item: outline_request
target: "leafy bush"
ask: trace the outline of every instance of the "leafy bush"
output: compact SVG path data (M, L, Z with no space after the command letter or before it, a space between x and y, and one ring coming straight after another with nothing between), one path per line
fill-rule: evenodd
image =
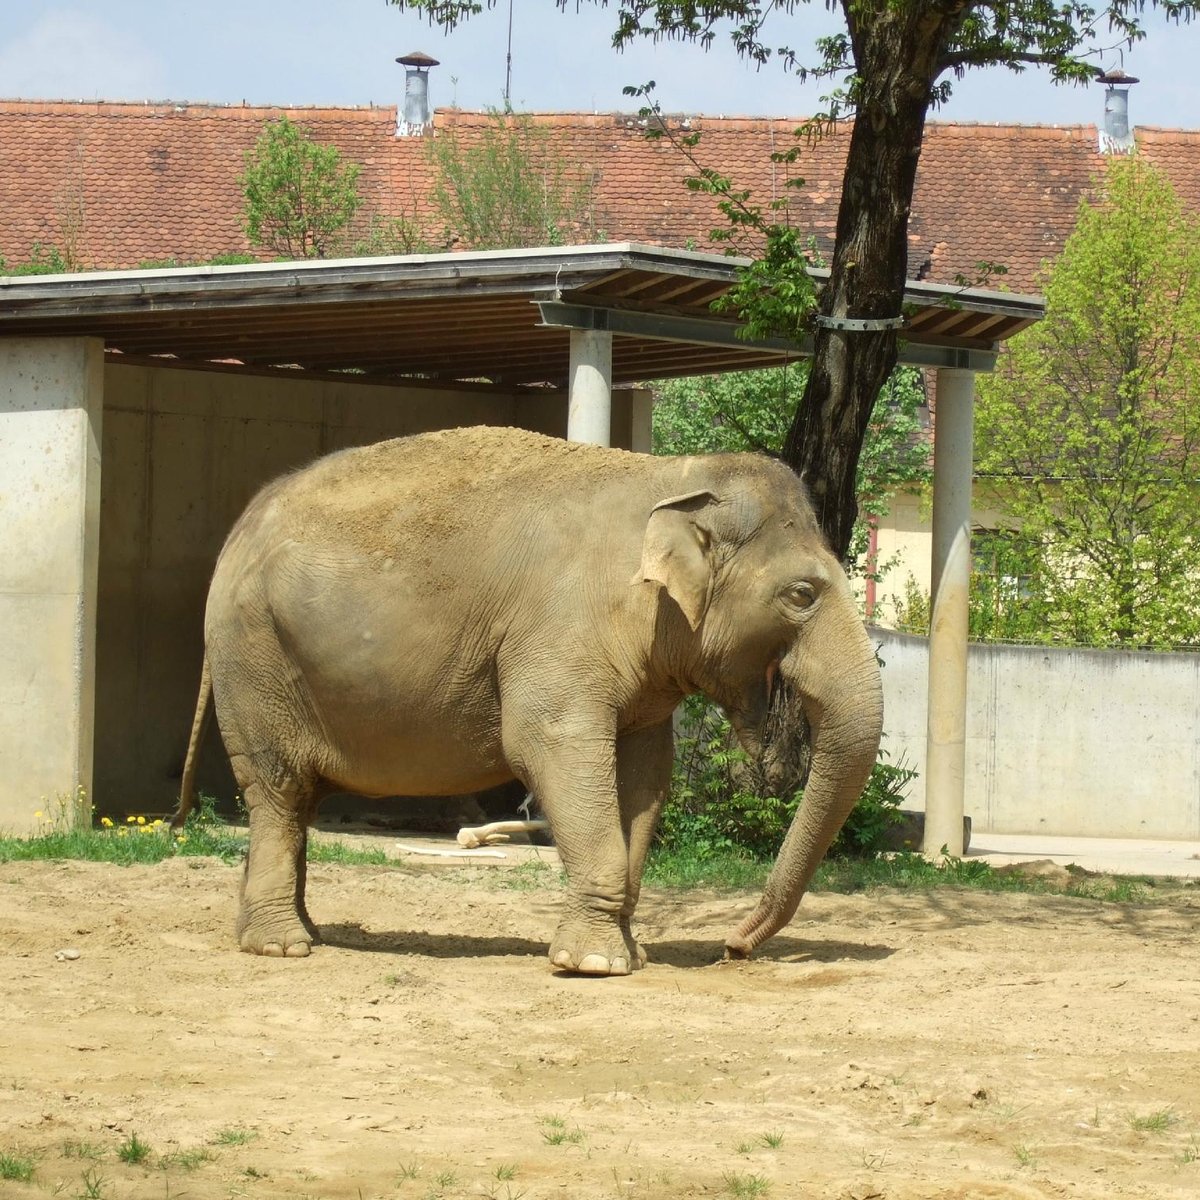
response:
M61 251L53 245L47 246L35 241L32 248L30 260L26 263L9 265L0 256L0 272L12 276L30 276L68 273L75 269Z
M683 721L677 735L672 794L665 807L657 836L661 848L685 851L700 861L740 852L754 859L774 858L803 798L802 789L785 798L763 795L753 787L748 757L737 741L727 717L706 698L694 696L685 700ZM871 858L885 848L888 830L899 820L898 810L915 772L901 764L888 763L882 750L863 794L831 847L830 856Z

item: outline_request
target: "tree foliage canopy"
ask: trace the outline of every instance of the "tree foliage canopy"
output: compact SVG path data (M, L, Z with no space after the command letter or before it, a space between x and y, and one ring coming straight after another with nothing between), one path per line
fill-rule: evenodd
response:
M996 604L1019 629L1083 644L1175 645L1200 642L1200 531L1195 516L1200 494L1200 228L1160 173L1136 158L1111 160L1100 195L1081 206L1077 226L1046 281L1046 320L1013 340L995 376L981 380L977 419L977 471L995 488L999 503L1017 519L1021 536L1010 543L1004 572L1022 585Z
M253 149L246 153L244 174L239 178L245 198L245 226L250 242L291 258L326 257L333 243L344 235L363 201L356 187L361 168L354 163L343 163L337 147L315 142L303 127L294 123L285 114L266 124Z
M592 241L596 237L593 175L578 163L569 162L553 143L550 132L526 115L492 110L482 137L467 145L450 126L430 142L430 157L435 170L432 200L444 228L444 242L459 242L475 249L499 249L562 244L570 240Z

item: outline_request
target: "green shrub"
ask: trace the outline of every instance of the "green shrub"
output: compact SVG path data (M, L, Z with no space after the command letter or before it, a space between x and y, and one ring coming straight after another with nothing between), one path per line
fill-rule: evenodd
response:
M727 717L704 697L692 696L685 701L683 723L677 735L672 794L665 806L657 837L660 848L685 851L699 861L740 852L756 859L774 858L803 798L802 789L785 798L763 795L753 786L748 757L737 741ZM899 820L898 810L915 771L886 761L886 752L882 751L863 794L831 848L830 856L872 857L884 849L888 830Z

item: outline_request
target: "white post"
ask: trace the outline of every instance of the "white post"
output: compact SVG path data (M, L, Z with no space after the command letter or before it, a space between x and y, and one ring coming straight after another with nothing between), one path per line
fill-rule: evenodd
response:
M77 817L77 788L84 787L90 799L92 775L97 588L99 548L101 426L103 394L103 343L98 339L44 339L0 338L0 829L26 835L36 824L34 812Z
M974 371L958 369L937 370L934 448L933 518L933 552L929 660L925 822L923 847L926 857L937 859L944 847L951 856L963 854L965 746L969 582L971 569L970 536L972 477Z
M611 445L611 417L612 335L609 331L589 330L572 330L570 334L568 440L606 446Z

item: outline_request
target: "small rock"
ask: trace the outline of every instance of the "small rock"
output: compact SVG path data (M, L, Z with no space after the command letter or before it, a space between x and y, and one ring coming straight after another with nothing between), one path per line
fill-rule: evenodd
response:
M58 950L55 954L55 959L61 962L78 960L81 956L80 951L74 948L66 948Z

